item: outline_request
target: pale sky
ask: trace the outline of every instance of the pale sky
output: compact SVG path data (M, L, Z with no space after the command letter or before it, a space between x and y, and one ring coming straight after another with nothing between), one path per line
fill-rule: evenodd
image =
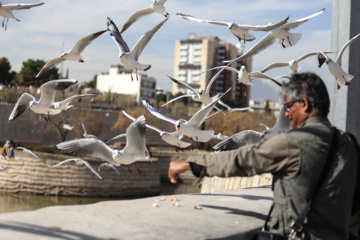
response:
M249 25L264 25L270 22L277 22L290 15L289 22L311 15L323 8L327 9L323 13L290 32L302 33L302 39L294 46L284 49L274 44L253 58L253 71L259 71L271 63L281 61L289 61L297 58L308 52L330 50L332 0L224 0L220 1L204 0L168 0L165 5L166 9L172 16L154 36L144 50L138 60L142 63L152 65L151 69L145 73L158 79L158 87L171 91L171 82L165 75L173 75L174 44L176 40L186 39L190 32L194 32L198 36L215 35L235 45L239 41L229 31L226 27L210 24L185 21L176 16L178 12L187 14L204 19L234 22ZM84 0L46 0L44 5L27 10L16 10L12 13L22 21L20 22L10 19L7 31L0 29L0 57L8 57L13 70L19 71L24 60L31 59L40 59L46 61L59 55L64 51L70 50L80 38L89 34L106 28L106 17L113 19L119 29L133 12L150 6L151 0L104 0L100 1ZM82 55L90 59L84 63L66 61L62 66L63 70L69 69L69 77L82 81L90 81L96 73L108 72L110 64L119 64L118 49L107 31L84 50ZM144 17L131 26L122 36L131 49L142 35L164 19L162 15L155 13ZM263 84L256 80L252 93L252 98L267 98L278 100L278 89L273 83ZM313 71L317 73L326 81L333 81L326 67L317 68L317 59L313 57L301 62L302 71ZM273 77L290 73L287 67L266 72L269 76ZM257 39L246 44L245 51L267 34L266 32L253 32ZM19 3L19 1L7 0L1 0L2 4ZM38 3L42 1L30 0L22 0L21 3Z

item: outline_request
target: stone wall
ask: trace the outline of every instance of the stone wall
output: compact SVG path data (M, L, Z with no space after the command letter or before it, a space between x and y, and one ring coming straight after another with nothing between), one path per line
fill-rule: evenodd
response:
M0 191L19 193L30 193L46 195L81 196L98 197L137 197L158 195L160 192L160 178L158 162L156 159L140 161L136 164L141 172L141 176L136 170L135 165L128 165L133 173L129 173L125 165L116 168L120 171L120 176L111 168L102 168L100 173L103 178L102 180L92 173L84 164L72 161L59 166L55 168L53 166L62 161L73 157L69 156L43 153L35 152L41 159L39 160L27 153L15 150L15 159L5 159L0 156L0 165L8 167L6 170L0 172ZM91 158L82 158L89 161L96 170L103 161Z

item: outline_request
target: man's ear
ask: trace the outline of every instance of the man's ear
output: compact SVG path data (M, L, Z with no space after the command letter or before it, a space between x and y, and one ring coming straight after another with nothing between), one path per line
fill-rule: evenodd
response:
M301 103L304 109L304 111L310 113L311 111L311 107L309 102L307 98L302 98L301 101Z

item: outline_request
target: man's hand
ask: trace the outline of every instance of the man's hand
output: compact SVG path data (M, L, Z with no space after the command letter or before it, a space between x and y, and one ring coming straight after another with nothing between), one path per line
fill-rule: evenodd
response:
M177 181L178 176L182 173L186 171L191 170L190 165L188 162L184 161L171 161L169 167L168 172L168 176L170 180L171 183L176 183Z

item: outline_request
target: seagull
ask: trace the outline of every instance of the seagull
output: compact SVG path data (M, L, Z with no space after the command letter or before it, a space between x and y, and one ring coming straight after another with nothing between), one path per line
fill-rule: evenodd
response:
M43 114L45 121L50 121L49 115L56 115L61 113L62 109L56 109L53 107L56 91L64 90L73 84L77 83L77 80L71 79L61 79L59 80L55 80L49 81L40 86L40 91L41 95L39 100L36 100L36 98L30 94L26 93L23 93L18 100L13 110L10 115L8 120L11 121L15 119L23 113L28 107L34 112L39 114Z
M131 78L133 81L132 73L135 69L137 81L138 79L137 70L146 71L150 69L151 65L147 64L139 64L138 59L143 50L153 36L160 28L169 18L167 18L161 22L152 29L144 34L138 41L131 51L130 50L126 43L123 39L117 27L113 21L108 17L107 25L111 36L119 49L119 56L120 62L131 70Z
M106 162L106 163L99 164L101 165L98 167L98 172L100 172L102 167L111 167L119 176L120 174L120 173L113 164L109 163Z
M40 77L42 75L50 69L54 67L56 65L66 60L82 62L84 62L88 59L80 55L89 44L94 40L105 32L109 30L107 29L105 30L99 31L91 34L80 39L79 39L75 45L70 51L62 53L61 56L56 57L52 59L47 62L36 76L36 78Z
M228 62L239 61L243 60L260 52L268 47L274 43L279 38L279 45L281 44L285 49L287 45L288 46L294 46L300 39L302 35L301 33L290 33L289 30L293 29L303 24L312 18L319 15L325 11L325 9L321 9L321 10L310 16L291 22L285 24L280 27L270 31L267 35L252 47L244 54L239 57L232 60L228 60L222 61L226 63Z
M9 18L14 19L18 21L21 21L15 17L12 13L11 11L16 10L29 9L33 7L39 6L44 4L44 2L35 4L11 4L3 5L0 1L0 16L3 16L4 18L2 22L2 27L5 27L5 31L7 29L7 25L9 21ZM6 24L5 22L6 19Z
M350 84L350 82L354 76L351 75L345 72L341 67L341 61L342 55L346 48L356 40L360 35L360 32L346 43L343 46L338 54L336 59L335 62L324 53L324 52L320 51L317 53L318 61L319 64L318 67L322 66L325 61L326 63L329 71L335 78L337 82L337 89L341 89L339 83L346 86Z
M74 127L69 124L63 124L63 129L70 131L73 130Z
M98 137L94 135L88 134L84 124L83 121L81 121L82 125L82 127L84 131L83 137L86 138L93 138L98 139Z
M298 72L300 69L298 65L299 62L311 56L313 56L317 55L317 52L309 52L296 59L293 59L288 62L276 62L269 65L259 72L263 73L269 70L279 67L285 67L289 66L290 68L290 72ZM329 53L331 52L327 52L325 53Z
M228 138L228 136L221 134L223 133L219 133L215 135L214 134L212 138L215 139L224 140Z
M163 106L164 106L183 97L192 97L193 100L202 102L203 106L205 106L212 103L214 100L218 98L218 94L212 97L210 97L210 90L212 85L219 75L223 70L222 68L221 70L216 73L209 82L204 92L201 88L199 91L195 91L191 86L184 82L175 79L169 76L168 77L175 83L188 89L192 91L195 95L183 95L173 99L162 105ZM215 106L214 108L226 115L226 114L221 111L220 109Z
M164 16L166 19L169 15L170 14L166 12L164 5L165 4L167 0L161 0L155 1L157 0L152 0L152 3L150 7L140 10L136 12L132 15L130 17L125 23L122 27L120 31L120 34L124 32L126 30L135 22L141 18L145 16L156 12L164 15Z
M18 150L22 150L24 152L29 153L35 157L35 158L40 159L40 157L38 157L35 153L28 149L20 146L19 146L14 149Z
M193 151L192 143L194 138L199 142L206 142L210 140L214 134L214 130L201 130L197 129L207 118L207 117L214 107L218 100L231 90L230 87L225 93L211 103L197 111L189 121L181 120L175 120L163 114L157 109L150 104L146 99L142 100L142 102L146 110L147 110L156 117L174 124L176 129L179 133L189 137L191 141L191 145L190 146ZM197 143L199 150L201 146Z
M263 139L268 139L280 133L285 132L290 129L291 121L285 117L285 113L284 106L282 106L279 113L277 120L273 128L268 128L261 132L251 130L247 130L237 133L222 141L215 145L213 149L217 151L225 151L234 150L245 146L259 143Z
M112 149L102 141L97 139L91 138L84 138L76 140L72 140L60 143L55 146L59 151L79 156L90 156L100 158L116 166L120 166L120 164L128 165L134 163L135 166L140 175L141 173L137 167L135 161L142 159L146 159L145 152L146 151L145 140L146 120L144 116L142 115L135 120L126 130L126 136L127 142L125 147L121 150ZM131 173L131 171L127 165L127 167L129 172Z
M177 146L179 147L182 152L183 150L183 148L189 147L191 143L187 142L181 140L183 136L182 134L181 134L177 131L171 133L164 131L160 130L160 129L148 124L145 126L158 132L159 132L160 136L161 139L167 143L171 145L175 146L175 151L178 152ZM135 121L135 119L124 110L122 110L122 111L126 117L127 117L133 121Z
M96 171L90 163L85 160L78 158L70 158L72 159L67 159L53 166L54 167L58 167L58 166L71 161L80 162L86 165L98 178L103 179L101 175Z
M242 25L235 23L231 22L227 22L210 20L204 20L188 15L180 13L175 14L186 20L197 22L207 23L225 26L228 27L229 31L233 33L238 39L239 41L243 40L245 44L247 40L248 41L252 41L256 38L247 31L270 31L282 26L288 21L289 17L288 17L281 21L275 24L268 23L270 24L266 25Z
M69 105L69 104L78 99L84 97L91 97L95 95L96 94L83 94L79 95L74 95L65 99L65 100L58 102L54 102L52 106L55 110L56 109L60 110L64 112L68 110L73 107L75 106L73 105Z
M9 167L1 165L0 166L0 171L4 171L8 169Z
M229 112L242 111L247 111L251 109L251 107L239 108L231 108L231 107L220 100L217 102L222 105L227 108L227 109Z

